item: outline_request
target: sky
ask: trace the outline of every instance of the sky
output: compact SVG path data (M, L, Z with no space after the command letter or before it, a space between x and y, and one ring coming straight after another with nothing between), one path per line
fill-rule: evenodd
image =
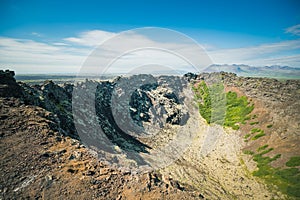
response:
M98 56L108 58L112 49L104 49L104 43L108 44L110 39L119 35L127 49L133 44L141 44L147 47L157 46L173 50L171 54L155 50L142 50L124 55L111 68L111 72L119 71L130 66L136 66L144 61L148 65L154 57L154 63L169 66L177 66L179 70L191 64L176 58L175 53L183 48L188 49L185 53L189 57L197 57L199 52L193 44L179 40L181 33L201 46L213 63L220 64L245 64L253 66L279 65L295 67L300 67L300 1L294 0L249 0L239 1L235 0L221 1L214 0L208 1L170 1L149 0L141 1L73 1L13 0L0 0L0 69L11 68L18 74L51 73L78 73L88 61L95 50L100 51ZM157 27L158 31L150 34L139 29L131 34L121 34L126 31L144 27ZM124 52L119 51L118 43L109 47L114 48L115 54ZM159 28L168 29L174 37L170 37ZM177 31L177 36L172 34L172 30Z

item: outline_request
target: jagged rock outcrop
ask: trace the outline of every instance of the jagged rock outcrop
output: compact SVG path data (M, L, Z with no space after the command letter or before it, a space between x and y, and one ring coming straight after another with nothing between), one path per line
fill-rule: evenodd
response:
M1 70L0 71L0 96L5 97L21 97L23 93L22 90L22 88L17 84L15 79L14 76L15 75L14 71L6 70L5 71Z
M189 118L188 110L184 105L183 101L185 97L182 93L183 89L182 87L183 79L178 77L161 77L157 78L149 75L139 75L126 78L120 78L109 81L96 82L87 80L76 84L75 89L81 88L82 93L78 92L73 96L74 85L68 84L58 85L53 82L48 80L40 85L30 85L23 83L19 83L22 89L21 98L26 104L35 105L43 108L55 114L59 120L59 125L63 134L78 139L82 140L92 147L97 147L108 152L116 153L115 146L122 149L127 156L141 165L147 165L139 155L140 152L147 153L153 148L139 138L147 135L156 134L156 131L164 128L169 125L169 133L173 132L171 126L176 125L183 126ZM143 79L145 82L137 87L137 82ZM116 91L121 92L121 95L115 94ZM81 130L81 135L76 131ZM74 112L77 118L74 120ZM73 108L75 105L75 113ZM112 156L112 160L116 159ZM161 137L166 137L161 134Z
M65 135L68 135L74 138L78 138L75 127L73 122L72 109L71 100L72 88L73 86L69 84L65 84L61 87L50 80L46 80L43 84L39 85L29 85L24 83L20 83L20 85L24 91L22 97L25 103L42 107L51 112L57 115L60 121L60 125Z
M116 163L130 162L132 166L144 166L149 165L139 153L149 154L158 142L154 142L146 141L146 137L154 136L159 131L161 131L168 126L181 126L185 125L189 117L188 110L183 102L183 90L182 86L177 86L183 84L183 79L178 77L154 77L150 75L135 75L137 76L119 78L111 81L101 81L103 82L88 81L77 83L74 87L73 105L75 118L75 124L82 139L90 146L98 151L102 158L104 157L111 162ZM173 83L169 79L173 79ZM171 136L163 136L166 138ZM127 158L123 158L125 154ZM173 130L174 134L177 131Z

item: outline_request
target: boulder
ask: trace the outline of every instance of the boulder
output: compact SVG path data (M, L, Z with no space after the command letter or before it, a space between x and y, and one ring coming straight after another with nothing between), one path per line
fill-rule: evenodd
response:
M16 81L14 77L15 75L14 71L6 70L0 70L0 96L3 97L21 97L23 93L21 88Z

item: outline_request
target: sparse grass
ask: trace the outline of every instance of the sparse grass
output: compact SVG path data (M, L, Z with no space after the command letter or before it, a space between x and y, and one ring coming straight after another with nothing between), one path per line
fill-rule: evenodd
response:
M257 118L257 115L255 114L250 118L253 119Z
M252 136L252 140L257 140L257 139L266 135L264 132L265 131L263 131L259 133L253 137Z
M270 124L266 126L268 127L266 128L270 128L274 125Z
M261 153L258 154L262 155L266 154L274 150L274 148L270 148L268 149L263 150Z
M251 135L252 134L247 134L243 137L246 139L248 139Z
M251 134L258 133L258 134L253 137L252 136L252 140L255 140L261 137L266 135L263 130L262 130L258 128L255 128L251 129Z
M273 157L264 156L264 154L266 154L273 150L273 148L271 148L267 149L268 145L264 145L260 147L259 146L258 151L262 151L260 153L256 154L253 155L253 159L257 164L258 170L254 171L253 175L264 179L268 184L276 185L279 190L284 193L290 196L296 197L296 198L300 197L300 174L299 169L295 168L287 168L283 169L279 168L275 168L270 165L270 163L276 160L281 157L281 154L277 154ZM299 156L299 158L294 160L299 160L300 158ZM293 160L295 159L291 159L289 160ZM289 165L292 166L294 165Z
M258 152L264 150L268 147L267 143L266 145L264 145L258 148L257 150Z
M265 157L265 159L261 159L264 161L258 163L258 170L254 172L253 173L254 176L257 176L264 179L267 183L271 184L276 185L279 190L284 193L290 196L296 197L300 197L300 186L299 182L300 180L300 176L299 169L295 168L289 168L283 169L275 168L269 165L269 162L271 162L276 159L280 157L280 153L273 158Z
M289 161L287 163L286 161L286 166L291 167L293 167L300 166L300 156L294 156L296 157L291 157Z
M258 128L254 128L252 129L251 130L252 135L253 133L260 132L262 130Z
M256 121L254 122L250 122L250 125L255 125L259 123L260 122Z
M277 154L272 158L275 160L276 160L281 157L281 154Z
M249 155L254 155L254 152L250 150L244 150L243 153Z

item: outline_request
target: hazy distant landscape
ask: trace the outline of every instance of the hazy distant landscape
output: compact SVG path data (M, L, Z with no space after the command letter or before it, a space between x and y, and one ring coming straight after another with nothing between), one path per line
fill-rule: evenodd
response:
M227 72L231 72L236 74L240 76L251 77L265 77L281 79L300 79L300 68L296 68L285 66L277 66L279 65L272 66L256 67L245 65L239 65L236 64L232 65L212 65L208 67L205 71L206 72L218 72L222 71Z
M65 83L71 83L79 81L83 81L87 78L94 80L107 80L116 77L116 75L111 75L98 77L92 76L85 76L67 75L59 75L41 74L24 74L22 75L16 75L16 79L17 81L21 81L30 84L40 84L44 82L46 80L51 80L58 84Z
M300 79L300 68L294 68L286 66L273 66L257 67L253 67L246 65L218 65L214 64L205 69L204 72L221 72L221 71L234 73L239 76L250 77L264 77L280 79L286 80L289 79ZM71 83L75 81L82 81L87 78L93 80L108 80L121 75L126 76L126 74L117 74L103 75L99 77L91 75L85 75L87 76L79 75L80 76L75 75L53 74L54 75L46 74L19 74L21 75L16 74L15 80L25 82L29 84L39 84L46 80L51 80L57 83Z

